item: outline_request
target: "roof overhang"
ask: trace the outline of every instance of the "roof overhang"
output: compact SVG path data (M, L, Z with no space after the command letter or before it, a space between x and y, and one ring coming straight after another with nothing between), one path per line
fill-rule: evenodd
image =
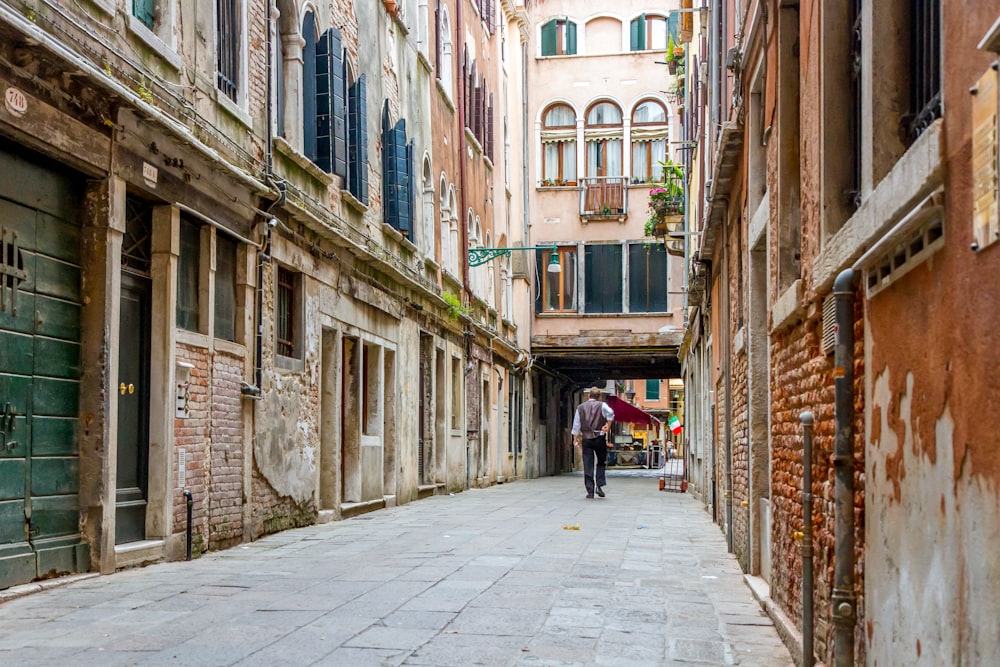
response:
M730 195L743 149L743 124L736 121L728 121L723 123L720 130L713 162L713 171L704 224L704 232L701 236L698 252L699 259L711 260L714 255L717 232L728 212Z
M537 335L532 337L532 362L583 386L593 385L599 380L624 379L681 378L681 369L678 352L684 331L676 331L636 334L629 331L582 331L577 335Z

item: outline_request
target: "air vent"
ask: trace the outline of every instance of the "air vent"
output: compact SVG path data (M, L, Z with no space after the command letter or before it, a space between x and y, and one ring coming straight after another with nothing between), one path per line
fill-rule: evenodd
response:
M907 238L890 249L884 254L866 271L865 282L869 298L886 288L925 260L933 253L944 245L944 234L943 219L938 211L911 233Z
M831 294L826 297L823 302L823 326L822 347L824 354L829 355L835 351L836 341L836 298Z

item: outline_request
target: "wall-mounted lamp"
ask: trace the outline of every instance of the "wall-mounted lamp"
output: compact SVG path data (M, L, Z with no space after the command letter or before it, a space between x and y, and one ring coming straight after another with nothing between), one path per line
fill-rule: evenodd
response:
M552 252L547 267L547 272L552 273L561 273L561 267L556 245L546 245L544 246L516 247L493 248L489 247L476 247L468 249L468 259L470 267L479 266L498 257L511 255L514 250L551 250Z

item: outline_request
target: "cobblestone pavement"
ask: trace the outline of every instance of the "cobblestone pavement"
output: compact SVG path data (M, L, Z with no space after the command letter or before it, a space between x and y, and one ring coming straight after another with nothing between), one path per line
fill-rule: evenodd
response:
M517 482L428 499L339 522L288 531L189 562L167 563L79 581L0 604L0 665L186 665L473 666L547 666L744 665L783 667L793 665L771 622L753 598L721 534L699 503L686 494L659 492L654 471L610 471L606 499L586 500L580 474Z

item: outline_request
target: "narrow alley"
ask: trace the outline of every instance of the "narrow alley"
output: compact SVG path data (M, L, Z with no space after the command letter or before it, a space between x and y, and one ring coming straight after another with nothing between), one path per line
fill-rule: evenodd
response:
M342 521L281 532L232 549L210 553L190 562L168 562L106 576L88 575L73 583L20 597L0 605L0 664L7 665L255 665L422 665L466 667L473 665L749 665L779 667L793 664L772 623L753 598L721 532L691 495L658 491L653 471L609 472L608 498L586 501L580 475L541 478L431 498Z

